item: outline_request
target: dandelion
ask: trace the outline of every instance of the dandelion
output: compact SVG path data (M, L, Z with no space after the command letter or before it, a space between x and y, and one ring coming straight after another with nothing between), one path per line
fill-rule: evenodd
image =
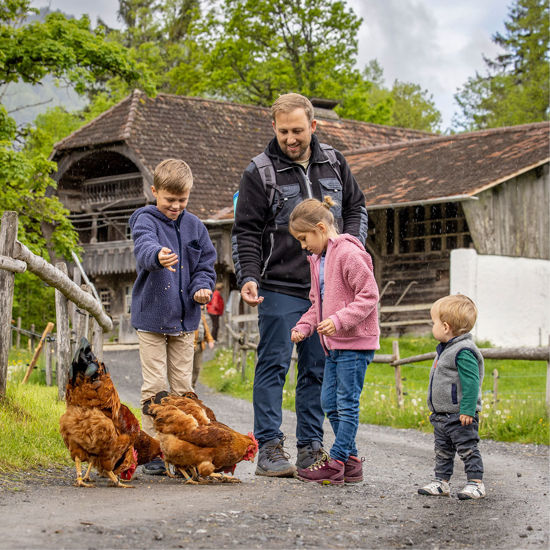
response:
M417 401L414 397L411 401L412 404L415 408L417 405Z
M385 400L386 398L385 394L380 394L380 398L381 400Z
M503 413L499 410L496 410L495 413L495 414L499 416Z

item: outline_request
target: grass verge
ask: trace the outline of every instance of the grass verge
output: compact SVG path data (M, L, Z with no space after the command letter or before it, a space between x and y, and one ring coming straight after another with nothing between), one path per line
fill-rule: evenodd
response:
M483 387L483 409L480 415L480 434L482 438L511 442L549 444L549 420L545 405L546 361L486 360ZM395 370L390 365L372 363L368 369L360 404L360 422L391 426L397 428L411 428L432 432L426 400L426 395L431 361L401 367L401 378L405 395L402 407L398 407L395 388ZM219 349L214 360L204 364L200 381L218 391L251 401L254 371L253 354L249 353L245 381L232 363L232 351L227 349ZM408 357L434 351L436 342L430 337L408 337L399 339L400 357ZM294 410L295 381L287 378L283 393L283 408ZM392 339L382 339L379 353L392 354ZM498 401L494 404L493 383L493 372L498 369ZM480 347L488 347L486 343Z

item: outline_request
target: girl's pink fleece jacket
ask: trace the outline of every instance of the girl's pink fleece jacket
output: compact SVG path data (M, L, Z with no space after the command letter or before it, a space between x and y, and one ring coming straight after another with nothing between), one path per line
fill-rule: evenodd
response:
M379 298L378 288L374 277L372 259L358 239L348 234L342 234L337 237L329 239L324 263L324 300L321 302L320 285L320 266L321 258L318 254L309 257L311 276L311 288L309 296L312 304L308 311L304 314L293 329L308 337L312 335L320 321L329 318L334 322L336 333L331 336L319 336L325 351L346 349L365 350L379 349L379 330L377 306Z

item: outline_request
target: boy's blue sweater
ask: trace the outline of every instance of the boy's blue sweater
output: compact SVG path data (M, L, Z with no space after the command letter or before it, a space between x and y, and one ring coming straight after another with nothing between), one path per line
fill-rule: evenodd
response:
M213 289L216 281L214 265L216 258L216 252L204 224L194 215L184 210L177 220L172 220L164 215L153 204L137 209L131 216L129 222L134 242L134 252L137 266L137 278L134 284L132 295L131 318L133 327L139 330L168 334L193 331L197 329L200 321L200 305L193 300L194 293L201 289ZM161 266L158 261L158 254L162 247L167 247L178 255L178 263L173 266L175 273Z

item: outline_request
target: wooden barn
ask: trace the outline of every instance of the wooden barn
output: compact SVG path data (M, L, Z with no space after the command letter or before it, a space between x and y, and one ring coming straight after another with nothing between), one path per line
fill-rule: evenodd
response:
M452 249L474 247L479 254L520 257L550 260L550 193L549 162L550 154L549 123L543 122L449 136L443 136L346 152L351 169L365 194L369 216L369 236L367 247L374 259L376 276L383 294L381 322L386 331L405 330L426 332L429 304L435 299L449 293L450 253Z
M133 331L129 325L132 286L135 278L135 267L128 225L128 217L138 207L154 201L150 189L154 168L163 159L172 157L184 159L191 167L194 177L194 185L188 208L205 222L218 252L217 272L228 292L234 285L229 236L232 223L232 195L237 189L242 172L252 157L262 151L273 136L269 109L212 100L163 94L151 99L138 90L95 119L55 145L51 158L57 162L58 170L55 175L60 199L68 208L84 249L83 266L97 289L106 310L120 325L121 341L133 339ZM427 133L339 119L327 102L318 101L316 105L317 136L340 150L358 150L425 138Z

